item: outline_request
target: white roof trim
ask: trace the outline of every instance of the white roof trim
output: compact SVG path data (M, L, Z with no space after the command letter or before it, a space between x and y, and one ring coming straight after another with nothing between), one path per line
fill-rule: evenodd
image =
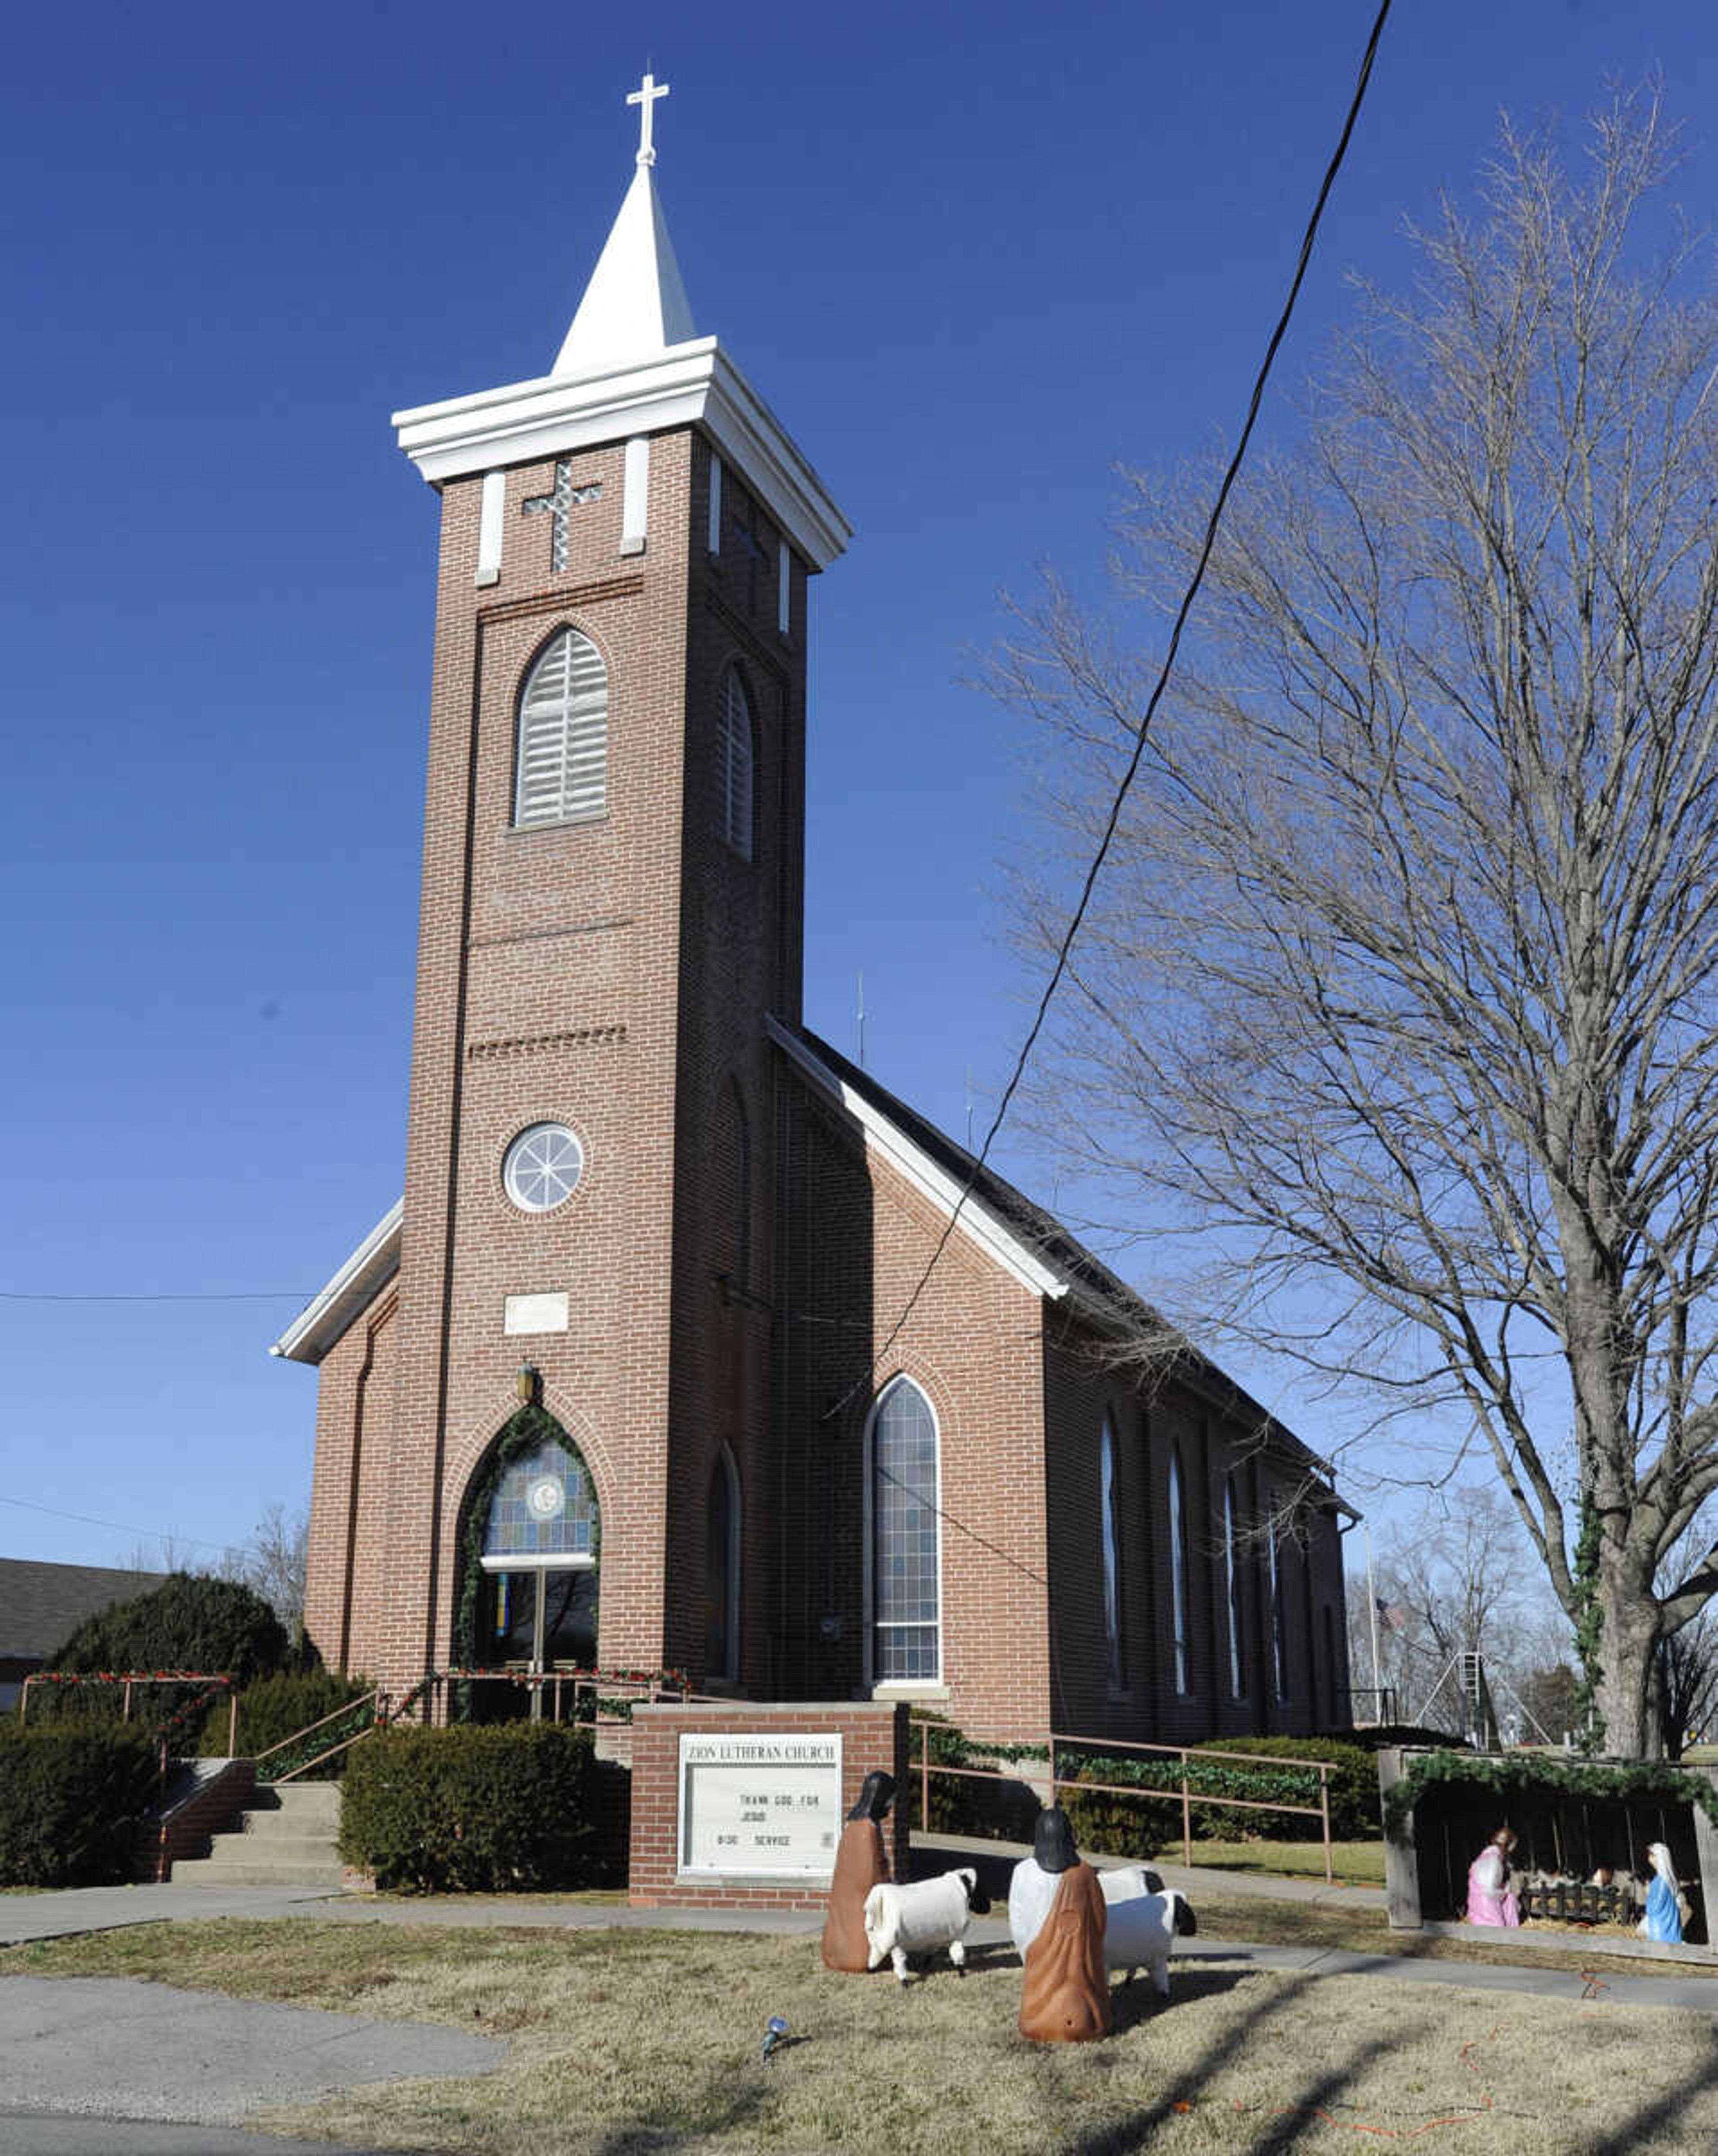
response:
M868 1099L826 1066L804 1042L772 1016L765 1015L767 1034L819 1088L840 1103L860 1126L868 1144L876 1147L910 1183L947 1215L953 1216L963 1187ZM1072 1282L1049 1266L973 1192L959 1209L959 1229L1023 1286L1053 1301L1068 1295Z
M567 377L551 376L396 413L393 417L400 447L430 485L652 432L701 424L730 466L742 474L800 553L820 571L844 552L852 531L819 476L713 336L687 341L643 361Z
M355 1317L397 1270L399 1264L403 1199L392 1207L270 1349L271 1355L311 1364L318 1364Z

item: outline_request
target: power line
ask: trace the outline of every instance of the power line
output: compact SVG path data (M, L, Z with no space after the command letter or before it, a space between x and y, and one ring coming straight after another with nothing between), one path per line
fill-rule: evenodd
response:
M1185 627L1204 579L1224 509L1240 471L1277 354L1286 335L1309 262L1322 217L1346 154L1364 99L1392 0L1381 0L1363 56L1345 119L1304 231L1290 285L1253 383L1243 426L1215 497L1197 561L1176 613L1164 660L1138 727L1132 752L1115 793L1105 825L1031 1023L984 1141L962 1187L949 1219L907 1303L865 1375L825 1414L827 1420L843 1412L862 1386L868 1384L913 1314L972 1195L1045 1023L1119 825L1119 817L1139 767L1150 726L1174 668Z
M217 1543L172 1531L147 1530L126 1524L64 1511L0 1493L0 1503L59 1519L95 1526L169 1546L183 1545L224 1553L243 1546L232 1542Z

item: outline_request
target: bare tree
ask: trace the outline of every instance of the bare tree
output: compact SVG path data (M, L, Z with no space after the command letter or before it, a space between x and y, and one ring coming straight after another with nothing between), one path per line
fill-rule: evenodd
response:
M1595 118L1581 172L1506 126L1471 217L1449 201L1413 241L1420 277L1406 299L1368 288L1291 447L1250 469L1216 541L1191 649L1162 708L1060 1004L1054 1116L1075 1168L1111 1178L1129 1216L1197 1225L1223 1255L1227 1303L1175 1312L1294 1354L1345 1386L1363 1378L1425 1432L1448 1408L1490 1458L1568 1618L1585 1624L1608 1748L1655 1750L1648 1691L1654 1659L1718 1589L1718 1558L1689 1533L1718 1476L1718 1409L1712 1398L1718 1150L1718 315L1706 251L1672 221L1665 252L1646 261L1674 148L1653 95L1640 95ZM1054 584L1000 666L1005 688L1056 731L1055 807L1073 857L1088 855L1139 726L1153 666ZM1165 619L1198 549L1211 487L1198 477L1165 486L1134 480L1121 535L1125 591ZM1033 928L1053 939L1060 923L1045 899Z
M309 1526L308 1507L291 1514L279 1501L269 1503L247 1543L226 1553L220 1568L222 1576L246 1584L270 1604L289 1634L296 1640L302 1631Z
M1350 1581L1350 1662L1355 1670L1371 1670L1372 1626L1366 1594L1376 1591L1381 1680L1397 1692L1402 1718L1465 1732L1460 1685L1445 1681L1458 1656L1474 1652L1483 1657L1500 1706L1525 1702L1532 1675L1540 1664L1556 1656L1555 1631L1542 1573L1523 1562L1530 1556L1514 1509L1494 1489L1464 1488L1424 1505L1413 1519L1384 1538L1374 1558L1371 1589L1362 1578Z

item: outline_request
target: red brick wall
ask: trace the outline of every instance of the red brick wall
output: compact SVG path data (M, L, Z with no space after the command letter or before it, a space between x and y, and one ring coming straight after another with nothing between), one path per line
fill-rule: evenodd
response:
M792 1704L764 1706L654 1705L635 1708L633 1722L629 1898L633 1906L822 1909L826 1899L827 1881L754 1881L748 1879L680 1879L677 1875L678 1742L682 1732L840 1733L842 1739L842 1812L851 1808L867 1774L879 1768L895 1776L898 1796L884 1834L895 1878L908 1877L908 1710L905 1706Z

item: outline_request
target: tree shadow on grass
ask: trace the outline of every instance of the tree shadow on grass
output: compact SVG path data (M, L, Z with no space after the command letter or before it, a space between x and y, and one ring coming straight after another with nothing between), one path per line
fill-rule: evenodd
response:
M1710 2138L1685 2144L1669 2143L1662 2138L1696 2097L1709 2092L1718 2085L1718 2036L1708 2033L1703 2046L1704 2061L1692 2056L1677 2061L1679 2077L1674 2085L1622 2122L1606 2130L1607 2144L1618 2149L1655 2149L1681 2145L1710 2148Z

